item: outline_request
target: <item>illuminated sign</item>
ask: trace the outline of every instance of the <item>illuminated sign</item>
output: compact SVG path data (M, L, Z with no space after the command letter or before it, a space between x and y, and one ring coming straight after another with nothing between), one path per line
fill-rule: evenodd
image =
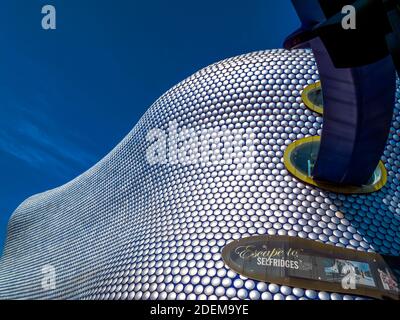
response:
M224 261L231 269L244 276L252 279L296 287L365 296L381 299L392 299L399 300L400 296L399 286L400 274L400 258L352 250L294 237L276 236L255 236L231 242L223 249L222 254Z

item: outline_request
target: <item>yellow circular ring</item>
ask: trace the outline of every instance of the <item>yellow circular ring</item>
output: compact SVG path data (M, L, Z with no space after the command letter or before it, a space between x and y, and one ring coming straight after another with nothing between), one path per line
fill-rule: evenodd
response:
M290 173L298 179L307 184L315 186L322 189L336 193L349 194L365 194L372 193L378 191L386 185L387 181L387 172L383 162L381 160L379 163L379 168L381 172L381 177L378 181L373 184L369 185L357 186L345 186L334 184L327 182L317 181L313 179L307 175L303 173L295 167L291 160L291 155L294 150L299 146L311 142L315 142L320 141L321 137L319 136L313 136L298 140L289 145L285 151L284 156L284 162L285 166Z
M309 94L313 91L317 89L321 89L322 90L320 81L319 81L315 83L307 86L303 91L301 96L302 98L303 103L311 110L321 115L323 114L323 107L317 105L312 102L309 97Z

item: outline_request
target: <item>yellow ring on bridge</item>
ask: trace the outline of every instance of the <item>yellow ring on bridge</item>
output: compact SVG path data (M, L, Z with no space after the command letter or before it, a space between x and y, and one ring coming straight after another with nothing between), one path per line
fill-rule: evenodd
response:
M301 96L304 104L306 105L306 107L315 112L321 115L323 114L323 105L318 105L313 102L310 98L310 94L316 91L317 90L322 90L321 83L320 81L319 81L315 83L307 86L303 91Z
M329 191L336 193L349 194L365 194L372 193L378 191L386 185L387 181L387 172L383 162L381 160L375 172L379 173L380 177L377 180L370 184L361 186L347 186L339 185L327 182L319 181L315 180L304 172L296 167L292 160L292 154L298 147L303 146L308 143L320 142L321 136L313 136L298 140L289 145L285 151L284 156L284 164L288 171L295 177L301 181L307 184Z

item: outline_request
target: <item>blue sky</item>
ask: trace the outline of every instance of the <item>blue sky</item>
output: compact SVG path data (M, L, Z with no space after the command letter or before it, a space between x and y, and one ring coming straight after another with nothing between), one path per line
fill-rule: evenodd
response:
M285 36L298 26L297 18L289 0L185 0L45 0L1 0L0 8L0 253L2 249L9 216L21 202L29 196L64 184L90 167L103 157L127 134L150 105L166 90L201 68L224 58L252 51L280 47ZM47 4L55 5L57 12L57 31L44 31L41 27L41 7Z

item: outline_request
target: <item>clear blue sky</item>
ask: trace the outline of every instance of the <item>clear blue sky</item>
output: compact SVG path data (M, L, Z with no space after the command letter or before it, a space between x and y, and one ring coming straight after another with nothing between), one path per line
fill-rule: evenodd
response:
M298 26L298 20L289 0L118 0L1 0L0 11L0 253L2 249L9 216L21 202L29 196L61 185L88 169L110 151L131 129L153 101L169 88L201 68L224 58L257 50L281 47L284 37ZM41 27L41 7L46 4L53 4L57 10L57 31L44 31Z

